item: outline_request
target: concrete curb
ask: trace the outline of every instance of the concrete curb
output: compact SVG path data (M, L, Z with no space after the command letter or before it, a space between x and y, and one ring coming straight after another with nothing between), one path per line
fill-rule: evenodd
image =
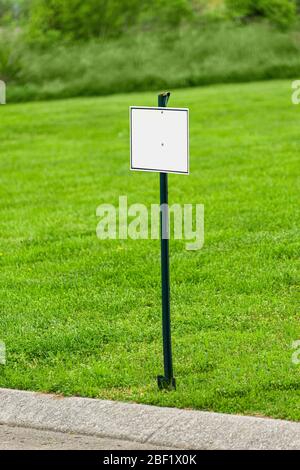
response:
M75 397L63 398L59 396L5 389L0 389L0 424L28 427L39 429L76 433L127 440L158 445L171 448L196 449L300 449L300 423L279 420L230 415L197 411L176 409Z

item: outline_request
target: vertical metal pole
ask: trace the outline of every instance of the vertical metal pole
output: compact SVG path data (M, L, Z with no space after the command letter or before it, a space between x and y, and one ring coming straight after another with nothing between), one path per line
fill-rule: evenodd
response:
M161 254L161 267L162 289L162 324L163 342L164 364L164 376L158 376L158 385L160 389L167 389L171 390L176 388L176 382L173 376L172 350L171 339L170 303L170 281L169 258L169 222L168 199L168 173L160 173L160 203L161 207L160 218ZM166 107L169 99L170 93L169 92L158 95L158 107Z

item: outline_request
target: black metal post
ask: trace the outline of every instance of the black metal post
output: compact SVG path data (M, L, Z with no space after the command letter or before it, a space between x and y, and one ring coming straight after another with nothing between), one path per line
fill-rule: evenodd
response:
M168 199L168 173L160 173L160 206L161 204L160 221L161 249L161 266L162 288L162 324L163 342L164 364L164 376L158 376L158 385L160 389L166 389L171 390L176 388L176 382L173 376L172 351L171 338L170 304L170 281L169 258L169 222ZM166 107L170 96L169 92L158 95L158 107Z

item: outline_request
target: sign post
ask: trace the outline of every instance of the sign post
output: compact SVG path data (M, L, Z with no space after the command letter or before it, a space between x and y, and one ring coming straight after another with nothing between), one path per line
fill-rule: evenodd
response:
M173 373L170 308L170 279L169 256L169 219L168 196L168 173L189 174L189 125L188 108L166 108L170 95L169 91L158 95L158 108L140 107L130 107L131 140L131 170L160 172L160 221L162 300L162 323L164 366L164 375L158 376L158 388L172 390L176 389L176 383Z
M170 280L169 257L169 221L168 198L168 173L160 173L160 203L161 207L160 216L161 257L162 300L162 327L163 341L164 363L164 376L158 376L158 387L161 389L176 389L176 382L173 376L173 363L172 354L171 331L170 306ZM158 95L158 107L166 107L170 96L169 92Z

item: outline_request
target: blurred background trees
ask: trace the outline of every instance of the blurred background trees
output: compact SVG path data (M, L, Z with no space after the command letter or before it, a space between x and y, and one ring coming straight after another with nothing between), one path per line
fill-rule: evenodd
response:
M0 78L9 82L8 97L10 101L89 95L107 94L111 92L154 89L165 87L185 87L221 82L246 81L300 76L300 0L81 0L0 0Z
M97 37L117 37L133 28L141 30L163 28L168 29L177 28L185 24L192 24L215 20L231 20L244 22L257 21L265 19L275 26L286 28L294 24L297 18L297 9L300 5L300 0L167 0L41 0L0 0L0 25L17 24L26 25L36 41L39 36L48 35L69 40L86 40Z

